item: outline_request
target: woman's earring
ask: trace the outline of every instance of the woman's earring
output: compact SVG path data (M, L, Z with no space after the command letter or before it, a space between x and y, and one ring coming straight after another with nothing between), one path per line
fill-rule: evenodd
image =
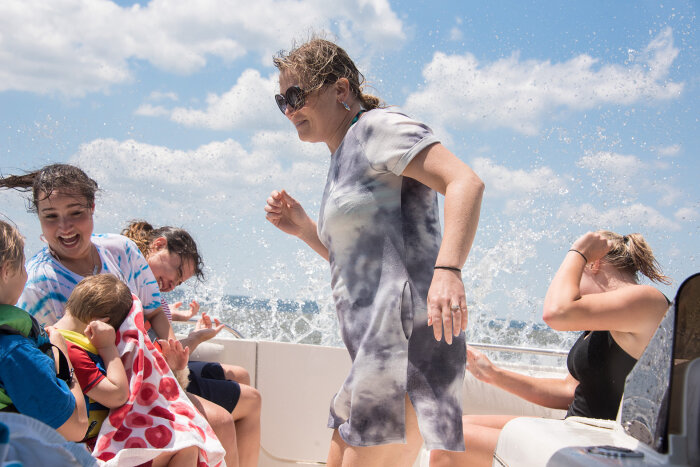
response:
M350 111L351 110L347 103L343 101L343 102L340 103L344 106L344 107L346 111Z

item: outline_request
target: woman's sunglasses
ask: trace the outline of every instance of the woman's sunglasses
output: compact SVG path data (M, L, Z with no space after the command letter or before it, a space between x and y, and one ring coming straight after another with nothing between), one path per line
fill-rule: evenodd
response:
M306 93L298 86L291 86L286 90L284 94L276 94L275 97L276 102L281 112L285 115L288 105L295 111L298 110L304 106Z

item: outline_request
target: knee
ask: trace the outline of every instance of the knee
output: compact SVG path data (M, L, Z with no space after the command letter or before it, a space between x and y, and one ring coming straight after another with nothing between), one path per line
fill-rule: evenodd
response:
M430 467L446 467L450 466L454 464L448 451L440 450L432 450L430 453Z
M235 434L235 425L230 413L224 408L218 405L212 404L212 408L207 411L207 418L211 426L218 433L220 431L224 432L233 431Z
M249 372L244 368L240 366L232 365L227 365L225 364L221 366L223 367L226 379L232 380L237 382L241 384L250 385L251 378Z
M262 403L262 398L260 392L255 388L247 386L247 397L251 405L256 411L260 411Z
M238 370L239 383L247 385L250 385L250 381L251 381L249 372L244 368L240 366L239 372Z

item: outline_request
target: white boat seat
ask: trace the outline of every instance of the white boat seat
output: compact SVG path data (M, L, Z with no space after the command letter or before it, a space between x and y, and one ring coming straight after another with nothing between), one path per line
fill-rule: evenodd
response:
M494 456L493 466L532 466L563 467L603 465L657 465L700 466L700 274L695 274L684 282L647 348L627 378L618 418L615 422L572 417L566 420L519 418L512 420L502 430ZM669 388L671 394L669 407Z

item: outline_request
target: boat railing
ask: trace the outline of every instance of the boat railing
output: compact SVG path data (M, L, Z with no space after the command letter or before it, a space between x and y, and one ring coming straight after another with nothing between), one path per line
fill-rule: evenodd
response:
M568 351L555 349L546 349L530 347L523 347L507 345L503 345L483 343L469 343L470 346L480 350L502 352L523 353L527 354L560 357L568 355ZM245 337L242 333L225 323L221 323L224 325L223 331L224 330L231 334L235 339L244 339ZM198 320L196 317L191 317L186 323L190 325L195 325Z
M547 349L528 347L522 347L506 345L501 345L482 343L468 343L469 346L481 350L501 352L524 353L528 354L550 356L560 357L568 355L568 351L556 349Z

